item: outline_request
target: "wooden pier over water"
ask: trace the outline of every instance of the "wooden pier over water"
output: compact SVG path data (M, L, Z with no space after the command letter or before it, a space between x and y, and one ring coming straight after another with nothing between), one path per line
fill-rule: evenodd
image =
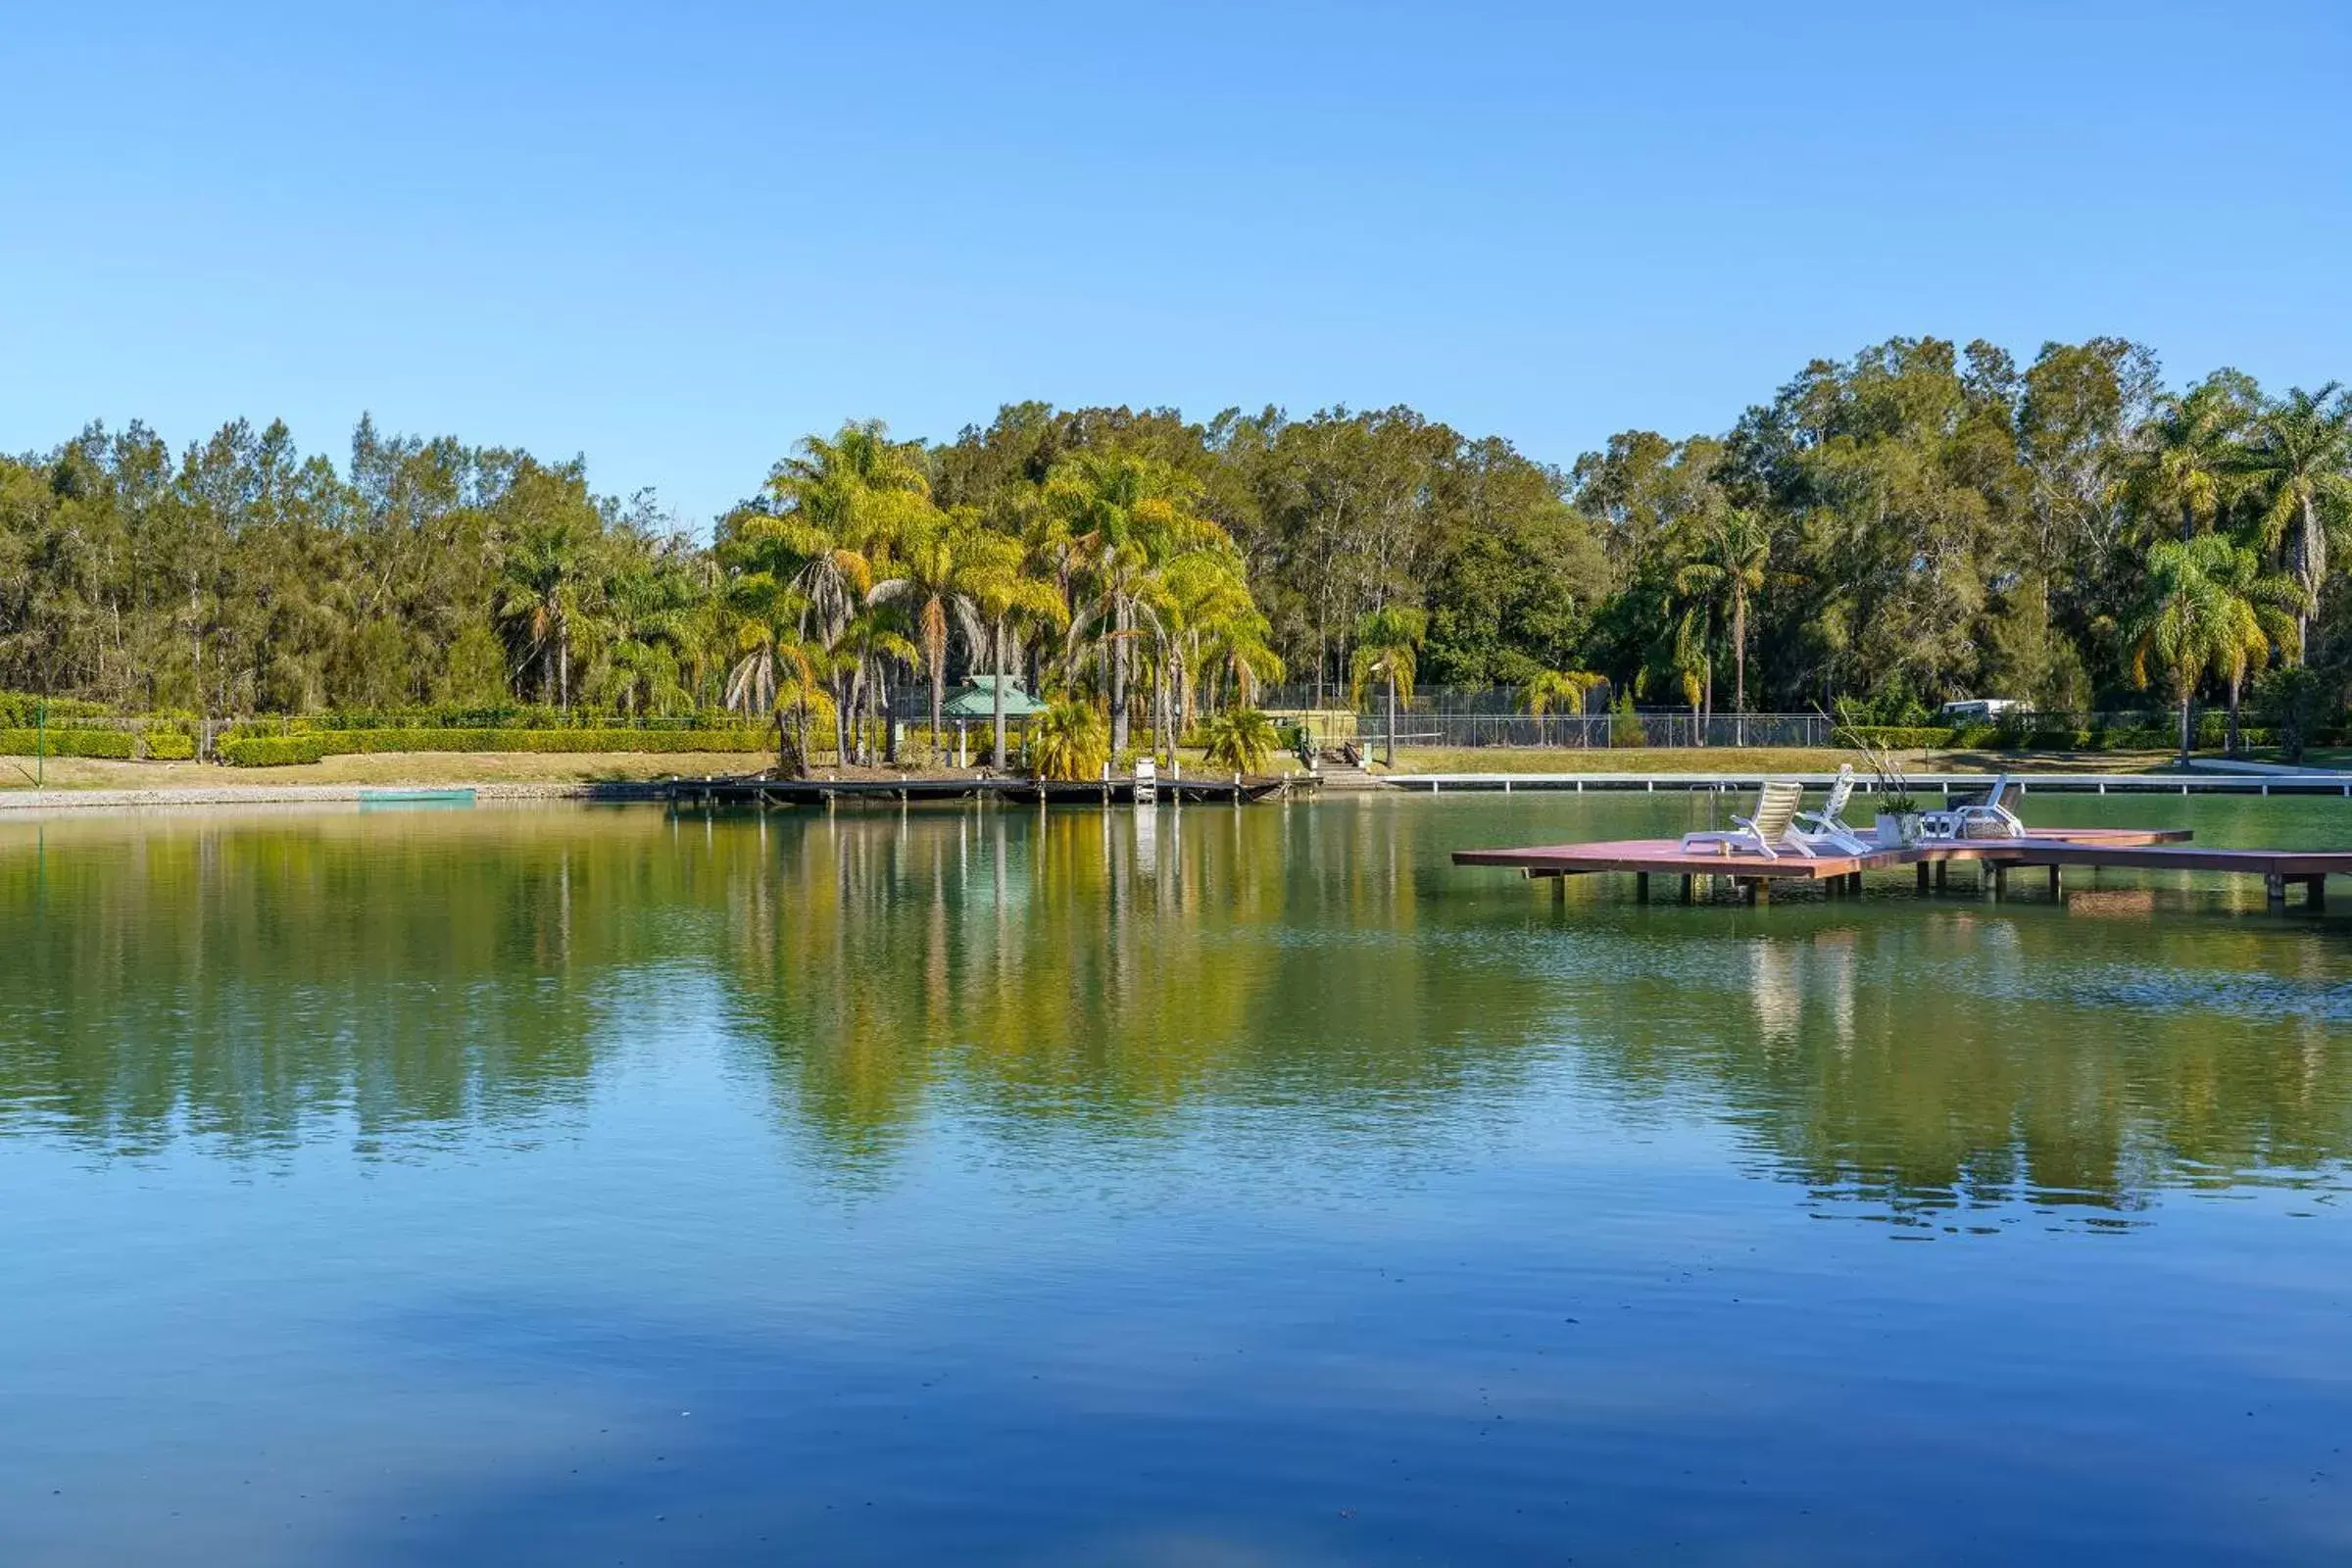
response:
M1535 879L1608 873L1634 874L1638 899L1647 900L1652 876L1676 877L1685 903L1693 900L1698 877L1729 877L1749 902L1765 902L1774 882L1825 883L1833 895L1859 893L1864 871L1912 866L1921 892L1945 885L1948 868L1954 862L1977 862L1984 892L1998 898L2014 868L2043 869L2052 892L2058 892L2067 867L2158 869L2262 875L2272 906L2282 906L2289 884L2302 886L2307 907L2323 908L2328 875L2352 875L2352 851L2242 850L2192 846L2188 829L2035 828L2025 838L1937 840L1857 856L1824 849L1811 858L1786 850L1776 858L1683 849L1679 839L1633 840L1453 852L1455 864L1515 869Z
M1155 798L1194 803L1249 803L1282 793L1286 782L1280 778L1162 778L1141 785L1133 777L1081 781L1046 781L998 777L883 779L773 779L753 776L670 780L663 783L664 798L673 805L783 807L831 806L842 803L895 805L984 799L1016 804L1057 805L1133 805L1141 787Z

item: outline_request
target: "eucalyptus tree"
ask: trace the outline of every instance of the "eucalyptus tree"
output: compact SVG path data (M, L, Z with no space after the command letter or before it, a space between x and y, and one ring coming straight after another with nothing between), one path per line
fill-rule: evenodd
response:
M540 665L543 699L567 711L570 704L570 659L574 634L585 611L594 579L592 554L594 539L576 516L560 512L529 518L509 548L501 568L498 613L524 638L527 655Z

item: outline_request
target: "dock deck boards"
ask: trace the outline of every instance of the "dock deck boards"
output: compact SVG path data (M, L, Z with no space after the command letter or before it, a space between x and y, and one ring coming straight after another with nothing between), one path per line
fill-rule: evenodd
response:
M1952 859L1992 859L2016 863L2122 863L2094 858L2130 852L2160 853L2161 847L2184 845L2191 833L2183 829L2067 828L2038 830L2031 839L1939 841L1854 857L1824 851L1811 858L1786 852L1775 858L1683 850L1679 839L1642 839L1507 849L1455 851L1455 864L1519 869L1534 877L1620 872L1822 880L1867 870ZM2025 858L2037 854L2092 857L2055 862ZM2185 852L2205 856L2270 855L2281 852ZM2338 869L2352 875L2352 853L2332 858L2345 862ZM2181 865L2193 869L2248 869L2252 867ZM2311 858L2298 852L2286 852L2298 858Z

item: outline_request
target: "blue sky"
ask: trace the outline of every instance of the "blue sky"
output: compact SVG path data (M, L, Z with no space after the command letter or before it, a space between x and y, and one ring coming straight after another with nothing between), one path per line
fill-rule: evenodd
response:
M10 7L0 120L0 450L45 449L92 418L143 418L181 444L237 416L286 417L305 447L343 456L353 420L587 458L600 490L653 488L696 524L750 490L800 434L875 414L904 435L946 436L1011 400L1290 408L1400 403L1561 464L1624 427L1720 430L1806 363L1901 333L1992 338L2027 359L2042 340L2113 332L2150 343L2176 380L2232 363L2277 387L2352 376L2352 314L2343 301L2352 185L2339 121L2352 5L2047 4L2019 5L1199 6L1195 7L374 6Z

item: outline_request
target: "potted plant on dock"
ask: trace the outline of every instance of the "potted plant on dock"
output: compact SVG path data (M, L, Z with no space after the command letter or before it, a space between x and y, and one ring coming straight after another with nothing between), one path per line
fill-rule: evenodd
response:
M1919 804L1909 790L1908 782L1891 749L1856 736L1857 745L1874 776L1875 837L1883 847L1912 847L1919 842L1922 832L1922 816Z

